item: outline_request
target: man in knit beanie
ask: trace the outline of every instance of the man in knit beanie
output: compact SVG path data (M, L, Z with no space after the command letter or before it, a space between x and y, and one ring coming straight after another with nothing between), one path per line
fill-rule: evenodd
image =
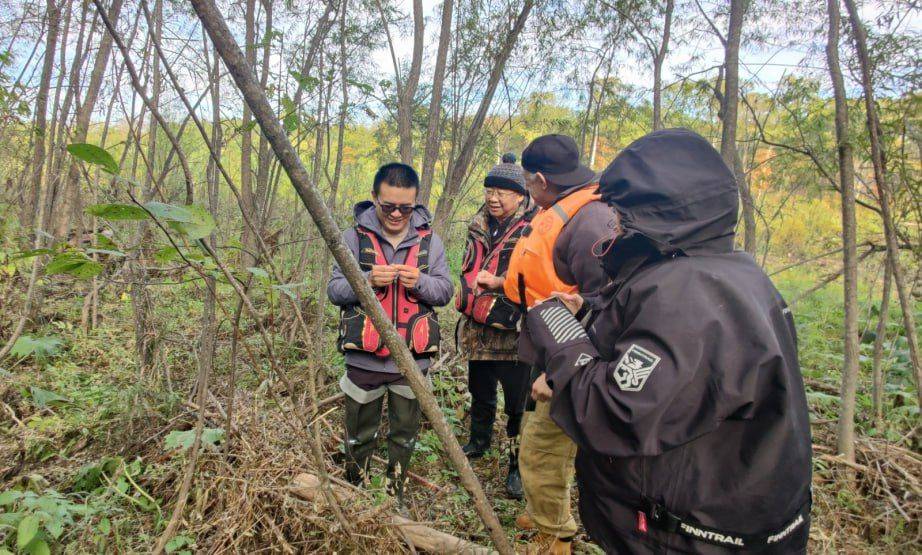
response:
M518 466L518 436L529 388L530 367L518 363L516 355L517 327L521 312L503 293L502 286L510 254L536 209L526 192L522 168L516 164L514 154L505 154L501 163L492 168L484 180L484 203L469 225L467 242L456 306L462 314L458 329L457 343L461 351L468 355L469 388L472 399L470 414L471 419L469 440L462 450L472 459L481 457L490 447L497 406L497 385L502 384L507 418L506 433L509 440L509 467L506 482L508 496L518 499L522 498L523 492Z

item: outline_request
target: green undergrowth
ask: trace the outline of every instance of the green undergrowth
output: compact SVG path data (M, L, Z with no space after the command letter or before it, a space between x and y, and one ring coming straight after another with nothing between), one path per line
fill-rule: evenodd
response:
M45 323L22 339L14 356L1 365L0 408L0 461L23 461L17 478L0 485L0 553L87 552L129 552L147 549L163 529L171 507L162 497L176 491L175 479L181 472L182 452L191 442L191 419L183 417L183 401L191 392L202 304L197 283L153 287L155 321L161 333L157 371L142 377L135 360L132 309L128 296L116 290L106 292L100 305L100 326L87 333L79 328L82 297L56 293L67 289L54 287L45 304ZM894 298L885 346L887 387L884 426L875 429L871 404L871 353L880 294L864 288L860 291L862 343L858 404L859 433L896 442L904 439L919 418L898 305ZM831 421L837 416L842 334L841 284L835 283L794 304L801 361L814 421ZM412 469L440 489L437 494L410 482L420 517L479 541L487 541L467 494L459 486L435 433L426 425L420 435ZM494 448L474 465L504 525L510 528L524 504L504 497L506 463L502 415L494 433ZM466 438L468 396L465 365L455 360L431 378L444 415L461 439ZM275 352L301 396L316 344L306 345L299 339L289 343L281 331L273 334ZM336 308L328 306L326 334L321 364L326 385L319 396L333 395L343 359L334 346ZM269 364L260 358L255 369L241 351L237 380L239 390L255 392L277 386L268 380ZM228 380L230 325L221 313L214 381L218 396ZM789 302L818 281L819 275L790 271L774 280ZM198 539L181 531L170 547L171 552L195 551ZM257 353L264 352L253 323L245 319L243 341ZM442 312L444 335L450 338L456 319L450 307ZM211 426L203 441L213 444L223 442L224 430ZM857 505L845 492L835 501L844 512ZM220 290L226 306L235 306L226 286ZM327 416L335 428L342 413L338 410ZM169 491L158 490L155 486L171 476ZM264 410L274 410L275 402L265 395ZM15 411L17 422L8 417L6 406ZM170 422L186 424L165 431ZM587 553L591 548L579 541L579 548Z

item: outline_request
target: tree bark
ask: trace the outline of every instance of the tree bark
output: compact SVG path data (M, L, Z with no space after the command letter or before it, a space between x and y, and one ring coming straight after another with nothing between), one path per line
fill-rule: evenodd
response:
M54 0L48 0L46 4L46 14L48 26L43 64L39 87L35 102L35 118L32 135L33 149L31 166L32 170L32 179L31 200L24 214L23 227L29 228L35 225L41 225L41 218L36 218L41 206L43 173L46 155L48 99L54 67L54 55L56 51L60 22L60 6L55 4Z
M419 197L419 203L428 207L431 194L435 165L439 153L441 141L441 104L448 50L450 42L454 0L444 0L442 8L441 25L436 61L433 76L431 97L429 107L427 131L422 169Z
M884 271L883 286L875 339L873 347L872 370L872 381L873 385L872 396L875 426L879 428L883 423L884 395L886 382L883 370L883 352L884 343L887 333L887 325L889 321L889 314L892 286L892 268L888 254L884 258Z
M97 101L111 52L112 42L111 36L104 31L101 36L91 75L82 104L78 107L75 117L71 140L75 143L84 143L87 139L90 120ZM66 179L65 194L69 197L70 210L74 222L77 222L78 235L83 228L79 223L83 217L80 211L81 203L80 198L79 169L75 159L69 165ZM109 10L108 16L111 21L117 21L123 4L123 0L113 0ZM66 229L59 230L59 237L65 234L70 230Z
M721 155L727 165L734 172L740 191L744 224L744 249L753 256L757 251L755 209L754 204L748 184L739 171L740 167L736 164L737 148L736 142L739 98L739 52L743 21L748 5L748 0L731 0L727 38L725 44L724 77L724 90L721 109L722 128L721 135Z
M839 37L840 21L839 0L827 0L828 20L828 38L826 46L827 63L833 86L835 105L835 118L841 199L843 255L844 348L840 397L841 402L837 430L837 452L850 462L855 461L855 420L857 384L859 369L858 307L857 288L858 273L857 262L857 234L853 150L849 128L848 109L845 86L839 60Z
M191 4L219 52L224 62L289 177L292 184L360 300L362 306L382 334L385 344L391 352L399 369L420 401L420 405L446 449L450 460L458 471L462 483L472 496L476 508L501 553L513 553L501 526L443 414L406 345L378 302L369 284L364 278L356 260L345 244L338 228L315 185L311 182L303 165L257 82L252 69L246 62L223 18L212 0L191 0Z
M250 108L244 102L241 122L240 181L243 204L248 216L255 220L256 210L253 188L252 153L252 120ZM245 0L245 53L247 64L255 69L256 64L255 33L255 12L256 0ZM241 236L241 242L244 247L241 256L241 267L253 266L255 260L251 253L255 250L253 247L255 243L252 235L256 232L244 225Z
M41 226L44 219L43 213L45 189L43 172L46 154L45 145L47 129L47 112L48 98L54 66L54 53L57 47L60 19L60 7L51 0L46 2L47 34L45 47L46 51L35 106L35 119L32 138L33 143L31 179L32 183L31 202L22 213L23 227L34 227L34 248L40 248L44 242ZM40 257L34 257L23 308L21 315L10 337L0 351L0 361L9 353L24 330L26 324L35 311L35 301L40 261Z
M843 0L850 16L854 39L861 69L861 77L866 110L866 120L870 141L872 164L880 202L886 242L894 283L900 303L917 392L917 401L922 407L922 366L920 362L918 338L914 314L915 306L910 294L899 259L899 251L898 236L892 212L892 193L888 181L884 158L883 146L880 134L880 122L873 91L871 64L868 53L866 31L860 17L854 0Z
M662 37L659 47L654 58L653 95L653 130L655 131L663 128L661 100L662 92L662 68L668 49L670 38L672 21L674 9L674 0L666 0L666 4L664 12L664 23Z
M433 228L438 232L442 231L450 218L461 186L468 172L481 131L494 94L504 70L506 63L529 16L535 4L535 0L525 0L521 10L516 18L512 28L505 36L505 41L497 54L488 82L487 88L482 99L457 157L452 164L449 176L436 207L433 224Z

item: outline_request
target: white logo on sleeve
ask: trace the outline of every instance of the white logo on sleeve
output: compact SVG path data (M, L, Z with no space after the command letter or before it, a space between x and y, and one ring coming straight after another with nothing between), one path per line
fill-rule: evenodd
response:
M613 372L613 378L622 391L641 391L649 376L661 360L661 357L633 343L622 356Z
M590 363L593 359L593 357L586 353L581 353L575 362L575 366L580 367L585 366Z

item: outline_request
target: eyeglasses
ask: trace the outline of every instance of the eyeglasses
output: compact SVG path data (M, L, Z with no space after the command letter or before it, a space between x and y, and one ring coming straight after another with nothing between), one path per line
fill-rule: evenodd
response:
M494 188L484 188L484 195L485 199L496 198L500 200L508 199L509 198L516 194L514 191L505 190Z
M392 214L395 210L399 211L402 216L406 216L411 214L414 211L415 207L414 205L398 205L390 203L377 203L380 208L384 214Z

